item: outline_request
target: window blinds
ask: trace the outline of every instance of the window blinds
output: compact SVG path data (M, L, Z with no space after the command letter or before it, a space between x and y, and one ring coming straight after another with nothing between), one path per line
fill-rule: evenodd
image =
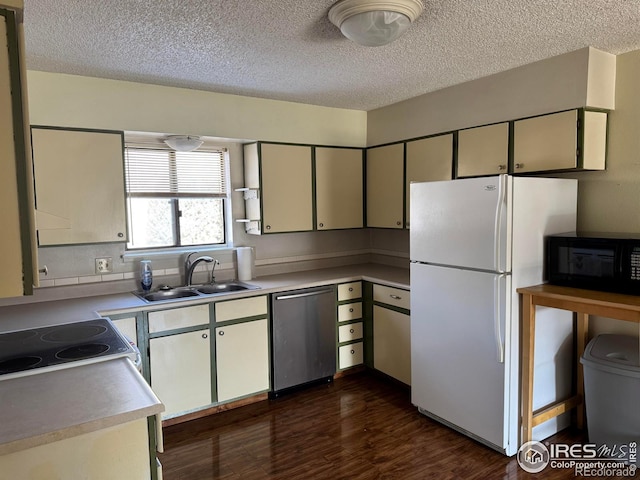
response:
M128 195L134 197L225 197L227 192L224 157L225 153L221 150L181 152L159 148L129 146L125 147L125 170L126 186Z

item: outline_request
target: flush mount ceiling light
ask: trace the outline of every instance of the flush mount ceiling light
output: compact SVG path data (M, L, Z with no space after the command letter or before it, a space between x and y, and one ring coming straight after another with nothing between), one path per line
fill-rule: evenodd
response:
M192 151L196 149L202 145L203 141L198 136L178 135L173 135L167 137L164 141L168 146L174 150L184 152Z
M330 8L328 17L331 22L338 27L347 38L361 45L368 46L381 46L392 42L404 33L415 19L420 16L424 8L421 0L340 0Z

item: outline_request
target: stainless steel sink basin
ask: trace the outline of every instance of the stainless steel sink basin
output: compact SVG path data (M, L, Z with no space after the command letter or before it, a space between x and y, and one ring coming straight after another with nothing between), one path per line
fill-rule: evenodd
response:
M198 292L190 289L172 289L168 290L160 290L153 292L145 294L138 294L141 298L149 302L184 298L193 297L199 296Z
M197 291L203 294L212 294L230 292L236 291L247 290L251 287L246 285L235 283L225 283L223 284L212 284L204 285L196 287Z
M174 300L186 298L203 297L247 290L259 289L261 287L241 282L228 282L226 283L221 283L197 285L189 287L178 287L174 288L166 287L160 289L146 294L140 293L135 294L147 302L153 302L167 300Z

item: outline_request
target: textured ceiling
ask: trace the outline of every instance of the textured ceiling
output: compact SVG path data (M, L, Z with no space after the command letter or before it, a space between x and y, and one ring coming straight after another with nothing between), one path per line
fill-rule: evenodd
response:
M24 0L27 69L133 81L360 110L369 110L456 84L588 46L615 54L640 49L640 0L424 0L425 11L405 35L392 44L381 47L363 47L346 40L326 16L334 0Z

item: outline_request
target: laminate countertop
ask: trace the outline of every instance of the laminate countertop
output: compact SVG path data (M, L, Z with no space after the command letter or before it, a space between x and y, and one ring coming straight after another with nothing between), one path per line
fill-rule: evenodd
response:
M56 441L160 413L164 407L128 358L116 358L86 365L72 366L58 370L28 375L0 381L0 455ZM159 310L178 305L184 306L272 293L301 288L363 280L400 288L409 289L409 269L393 267L377 264L363 264L259 277L248 282L261 288L219 295L147 303L132 293L121 293L32 303L0 307L0 333L10 331L88 320L98 317L130 312Z

